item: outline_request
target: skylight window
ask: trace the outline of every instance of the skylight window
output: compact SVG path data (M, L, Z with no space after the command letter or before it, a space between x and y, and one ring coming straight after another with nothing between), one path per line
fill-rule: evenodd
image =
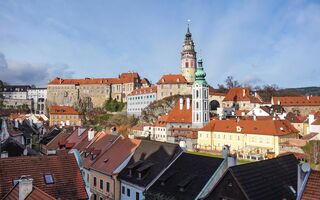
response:
M53 178L51 174L48 174L44 176L45 182L47 184L53 184L54 182Z

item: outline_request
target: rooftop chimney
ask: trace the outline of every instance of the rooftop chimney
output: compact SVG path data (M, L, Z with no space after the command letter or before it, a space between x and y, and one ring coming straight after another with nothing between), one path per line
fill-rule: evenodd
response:
M246 93L245 89L243 89L243 97L245 97Z
M88 132L88 141L91 141L94 137L94 130L92 129L91 128Z
M31 176L27 176L23 175L19 180L19 200L23 200L26 199L27 196L32 192L33 184L32 185L33 179L32 180Z
M190 98L187 98L187 110L191 109L190 108Z
M310 100L310 96L308 94L307 99L308 100Z
M281 103L279 99L277 103L279 106Z
M180 98L179 101L180 105L179 109L180 108L181 111L183 108L183 98Z
M222 152L222 156L225 160L226 159L228 166L228 167L235 166L237 163L237 158L236 156L231 154L230 151L230 146L226 145L224 145L223 148Z

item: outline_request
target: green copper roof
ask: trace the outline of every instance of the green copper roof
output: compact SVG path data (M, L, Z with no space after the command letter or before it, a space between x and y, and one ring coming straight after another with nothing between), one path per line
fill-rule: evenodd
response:
M206 73L204 71L203 67L202 63L203 65L203 63L202 59L199 59L197 68L196 69L195 78L195 82L199 84L207 84L206 79L205 81Z

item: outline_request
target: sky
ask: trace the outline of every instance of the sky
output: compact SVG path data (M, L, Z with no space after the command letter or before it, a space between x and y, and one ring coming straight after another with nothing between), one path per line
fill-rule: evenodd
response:
M115 77L123 72L134 71L139 73L141 77L146 77L154 83L158 81L162 74L173 73L180 73L180 54L187 27L187 20L191 19L190 28L196 47L197 55L203 59L207 82L215 87L224 81L227 76L232 76L241 83L255 85L276 84L281 87L291 87L320 86L320 1L288 0L249 1L243 0L228 1L218 0L160 0L115 1L99 0L31 0L27 1L3 0L0 3L0 80L13 84L34 84L38 86L45 86L49 80L58 77L66 78L103 77Z

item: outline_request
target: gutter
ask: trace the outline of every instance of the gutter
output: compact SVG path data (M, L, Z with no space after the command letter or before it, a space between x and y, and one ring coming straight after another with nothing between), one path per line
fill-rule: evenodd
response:
M209 187L211 182L212 182L216 175L226 163L227 162L225 158L218 168L210 178L207 182L206 184L200 192L195 199L200 199L200 197L204 194L205 190ZM212 188L215 186L214 184ZM228 170L228 167L227 168Z
M303 192L305 188L306 184L307 183L312 170L310 170L306 175L306 176L301 186L301 191L298 187L297 189L297 193L298 193L296 200L300 200L302 198Z

